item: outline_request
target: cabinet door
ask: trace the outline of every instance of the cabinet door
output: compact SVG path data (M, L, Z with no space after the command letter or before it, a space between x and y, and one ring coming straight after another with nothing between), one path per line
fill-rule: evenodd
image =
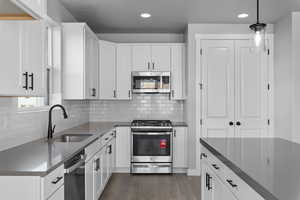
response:
M234 73L234 41L228 40L202 40L202 55L201 59L202 63L203 85L202 95L203 121L203 137L234 137L234 125L229 122L234 122Z
M62 186L51 196L50 197L48 200L64 200L64 186Z
M117 127L116 132L116 166L117 170L124 170L128 172L129 172L130 166L130 147L131 145L130 140L131 142L130 136L131 138L130 132L130 128L128 127Z
M237 200L237 199L234 195L227 187L228 186L224 185L222 181L213 173L211 173L212 179L212 200L218 200L222 199L231 200Z
M45 54L45 42L46 28L41 21L27 21L22 23L22 62L23 68L28 74L28 95L33 96L46 96L46 77Z
M94 159L90 159L85 165L85 200L94 200L94 186L93 188L94 182Z
M173 166L176 168L187 168L187 132L186 127L177 127L174 129L173 146Z
M108 173L106 172L108 172L107 167L108 166L107 161L107 149L105 146L101 151L101 156L100 154L101 162L101 173L102 171L101 178L101 187L103 190L106 184L106 181L108 177Z
M132 46L128 45L118 45L117 48L117 67L116 71L117 77L116 76L117 86L117 98L127 100L132 98L131 87L131 81L132 61Z
M171 47L168 45L153 45L151 49L152 61L151 66L151 70L156 71L170 71L171 69Z
M208 165L204 162L202 162L201 165L201 199L206 200L212 200L212 174L210 169Z
M171 85L172 90L171 93L171 98L174 100L181 100L185 99L185 56L186 52L184 43L179 45L175 45L171 47L171 76L172 80Z
M236 97L235 101L236 106L235 113L236 122L240 122L240 125L236 123L236 137L264 137L268 136L268 92L268 85L269 81L268 74L268 61L269 57L267 51L257 51L253 43L249 40L235 40L236 48L236 85Z
M97 99L98 97L98 73L99 75L98 68L99 68L98 61L98 46L99 48L98 42L93 33L86 29L85 34L85 42L86 40L85 49L85 84L85 92L86 98L91 99Z
M25 86L25 78L22 74L26 72L23 69L21 58L21 34L22 36L21 29L21 22L9 21L0 21L0 58L1 62L0 75L0 96L23 96L26 94L26 90L22 87Z
M103 188L102 185L102 180L101 161L101 156L103 152L101 151L94 156L93 161L93 182L94 194L94 198L92 199L97 200L100 196Z
M151 64L151 46L149 45L135 45L131 48L133 48L133 56L132 54L133 60L133 71L146 71L150 70Z
M99 98L105 100L109 100L114 99L117 97L116 90L116 47L114 43L104 41L100 41L99 44L99 67L100 65L99 72L99 91L100 89L99 94L100 94Z

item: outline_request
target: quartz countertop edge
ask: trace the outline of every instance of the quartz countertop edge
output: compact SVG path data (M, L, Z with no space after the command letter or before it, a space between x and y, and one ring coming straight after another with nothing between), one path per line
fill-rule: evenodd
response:
M219 152L211 145L202 139L200 139L200 143L206 148L215 156L221 161L229 168L238 176L244 181L253 189L259 194L266 200L280 200L277 198L271 193L262 186L256 181L252 178L246 173L237 166L231 161L224 156Z
M103 136L104 134L117 127L130 127L131 122L90 122L70 128L55 134L54 138L64 134L93 134L82 142L70 143L54 143L53 141L49 141L45 138L40 139L11 148L0 152L0 176L37 176L44 177L85 148L92 143ZM187 127L186 122L173 122L173 127Z

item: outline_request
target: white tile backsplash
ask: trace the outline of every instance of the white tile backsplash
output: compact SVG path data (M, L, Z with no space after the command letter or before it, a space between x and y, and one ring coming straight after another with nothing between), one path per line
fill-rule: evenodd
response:
M90 121L130 121L134 119L168 119L174 121L183 121L183 101L174 101L169 99L169 95L165 94L134 94L132 100L128 101L122 100L110 101L112 100L92 101L90 103Z
M48 121L48 111L30 111L19 112L17 109L16 98L0 98L0 151L15 146L41 138L46 137L47 133ZM62 115L60 110L54 111L53 114L53 124L57 125L56 131L60 131L77 125L85 123L89 121L89 101L64 101L63 104L65 106L69 116L67 120L63 119Z

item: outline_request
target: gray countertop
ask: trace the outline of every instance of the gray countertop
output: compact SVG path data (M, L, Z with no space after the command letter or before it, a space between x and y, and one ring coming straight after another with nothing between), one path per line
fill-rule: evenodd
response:
M246 138L242 139L232 138L203 138L200 142L226 165L231 169L266 200L300 200L300 195L299 189L300 187L300 144L277 138Z
M126 126L130 126L131 122L91 122L75 127L71 128L61 132L54 135L54 137L64 134L92 134L92 136L85 140L81 142L71 143L64 143L48 141L47 139L42 139L38 140L28 143L0 152L0 176L44 176L48 174L67 160L90 144L98 138L109 131L115 127ZM182 122L174 122L174 126L186 126L186 124Z

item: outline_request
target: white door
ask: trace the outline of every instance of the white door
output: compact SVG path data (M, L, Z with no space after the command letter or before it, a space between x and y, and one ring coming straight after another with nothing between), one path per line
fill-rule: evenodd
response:
M64 186L62 186L53 194L52 195L48 200L64 200Z
M156 71L167 71L167 72L171 70L171 49L170 45L152 45L151 52L152 57L151 70Z
M0 96L22 96L26 94L26 90L23 87L26 85L25 80L25 76L22 74L26 72L22 69L21 50L21 22L9 21L0 21L0 58L1 62L0 75Z
M114 99L117 97L116 88L116 47L114 43L104 41L100 41L99 44L99 91L99 98L105 100L109 100Z
M178 127L174 128L173 147L173 166L176 168L187 168L187 132L186 127Z
M98 54L99 56L98 50L99 44L98 46L98 41L93 34L89 30L85 30L85 43L86 41L85 48L85 92L86 98L91 99L97 99L98 97L98 84L99 86L98 79L98 73L99 75L98 68L99 68L98 61Z
M203 133L202 137L230 137L234 136L234 87L234 41L228 40L202 40L202 55L201 59L202 63L203 89L202 94L202 107Z
M46 28L41 21L27 21L22 23L23 24L22 29L22 47L23 51L22 56L22 61L23 69L29 73L28 78L28 91L29 91L28 95L33 96L46 96L46 71L45 44Z
M85 200L94 200L94 186L93 188L94 182L94 159L90 159L85 165Z
M130 128L128 127L117 127L116 132L116 170L124 170L125 172L129 172L130 166L130 151L131 141L130 136L131 138L130 132Z
M133 60L133 71L146 71L150 70L151 64L151 46L149 45L133 45L133 52L132 56Z
M171 76L172 80L171 85L172 90L171 93L171 98L174 100L180 100L185 99L185 92L184 90L185 86L184 82L185 78L185 45L183 44L178 44L180 45L175 45L171 47Z
M236 120L236 137L262 137L268 135L268 87L268 53L265 51L257 51L254 46L253 42L249 40L235 40L236 48L236 76L235 74L236 86L236 110L235 116Z
M118 45L117 48L117 60L116 68L117 79L116 77L117 85L117 98L123 100L127 100L132 98L131 87L131 81L132 61L132 46L130 45Z

